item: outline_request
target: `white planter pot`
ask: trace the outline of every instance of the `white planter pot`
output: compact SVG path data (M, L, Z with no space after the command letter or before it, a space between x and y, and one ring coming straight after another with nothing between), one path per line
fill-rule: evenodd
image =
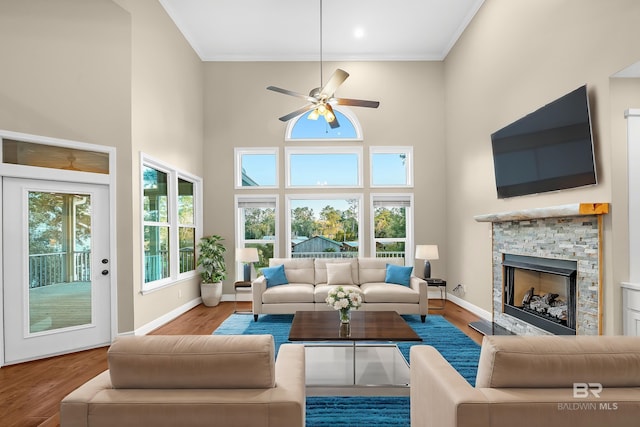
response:
M221 299L222 293L222 282L218 282L216 283L201 283L201 295L204 305L212 307L218 305Z

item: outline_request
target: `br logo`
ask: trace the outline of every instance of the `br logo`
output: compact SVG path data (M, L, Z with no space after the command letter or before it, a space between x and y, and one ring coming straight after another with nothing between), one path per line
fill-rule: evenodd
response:
M600 394L603 389L602 383L573 383L573 398L587 398L591 393L595 398L600 398Z

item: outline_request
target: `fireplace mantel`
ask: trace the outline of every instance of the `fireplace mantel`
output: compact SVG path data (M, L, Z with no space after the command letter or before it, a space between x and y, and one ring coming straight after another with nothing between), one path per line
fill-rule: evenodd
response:
M473 218L478 222L494 222L517 221L546 218L569 217L585 215L601 215L609 213L609 203L578 203L574 204L570 204L544 208L536 208L524 210L478 215Z

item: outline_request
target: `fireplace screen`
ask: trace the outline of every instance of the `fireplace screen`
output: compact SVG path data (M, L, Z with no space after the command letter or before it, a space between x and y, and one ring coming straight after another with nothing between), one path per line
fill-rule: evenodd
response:
M532 325L558 335L574 335L576 328L576 285L577 263L574 261L505 254L503 262L504 292L504 313L518 318Z

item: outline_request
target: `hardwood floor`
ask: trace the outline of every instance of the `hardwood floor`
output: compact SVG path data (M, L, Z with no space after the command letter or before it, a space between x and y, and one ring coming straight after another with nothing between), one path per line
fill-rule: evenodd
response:
M52 427L59 426L59 403L63 397L88 380L107 369L106 347L0 368L0 422L1 426L29 427L33 426ZM151 334L166 335L209 335L234 311L234 303L224 302L215 307L198 306L156 330ZM447 300L444 310L431 310L430 313L441 315L473 339L476 343L481 343L482 335L468 326L469 322L479 320L477 316ZM238 309L248 309L250 303L238 303Z

